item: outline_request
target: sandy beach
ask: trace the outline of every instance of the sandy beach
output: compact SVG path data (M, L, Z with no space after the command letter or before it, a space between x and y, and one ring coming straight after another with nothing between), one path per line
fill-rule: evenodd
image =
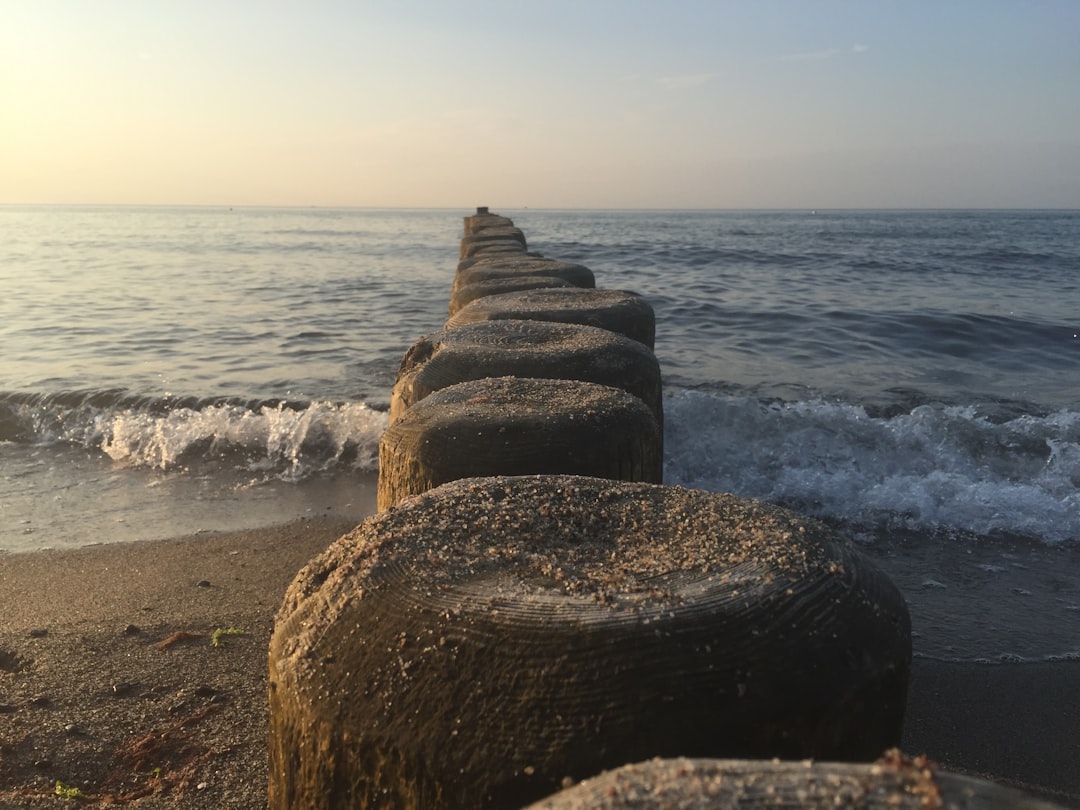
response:
M100 803L131 801L137 807L256 808L266 807L266 652L275 613L288 583L307 560L353 526L352 522L315 519L255 530L201 535L173 540L103 545L76 550L0 556L0 808L57 807L57 781ZM218 628L242 630L243 634L219 634L217 647L211 643Z
M133 807L258 808L266 807L266 651L276 609L289 582L306 561L352 526L350 520L309 519L269 528L174 539L0 556L0 808L57 807L57 784L80 792L84 803L130 803ZM1068 806L1080 806L1080 662L975 665L915 659L903 749L910 754L924 753L943 766L1018 786Z

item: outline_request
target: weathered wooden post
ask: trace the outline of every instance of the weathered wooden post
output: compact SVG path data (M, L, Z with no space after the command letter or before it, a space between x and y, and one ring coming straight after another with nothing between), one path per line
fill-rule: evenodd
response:
M409 349L402 361L391 397L389 419L391 424L398 420L407 408L434 392L457 383L489 377L515 376L525 378L575 380L595 383L621 389L640 398L652 411L658 425L663 425L662 385L660 367L655 355L641 343L611 331L583 325L529 320L497 320L479 322L441 331L421 338Z
M651 306L641 297L629 291L593 289L541 289L488 296L472 301L447 321L446 328L453 328L465 324L488 320L511 319L519 320L526 319L584 324L604 328L637 340L652 350L655 338L655 316Z
M900 740L911 651L907 610L895 586L825 527L788 511L727 496L664 486L568 476L462 479L421 495L367 520L299 572L279 613L270 649L270 807L275 810L317 808L517 808L600 771L658 756L872 759Z
M641 399L616 388L579 381L500 377L461 382L433 393L406 410L383 434L379 448L378 509L386 509L412 496L452 480L484 476L565 473L631 481L662 482L662 432L653 414Z

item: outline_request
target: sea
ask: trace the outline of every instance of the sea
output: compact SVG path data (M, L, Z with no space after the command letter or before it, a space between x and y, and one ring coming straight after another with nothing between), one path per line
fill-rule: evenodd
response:
M492 209L524 230L531 250L591 267L600 287L638 291L657 311L656 349L665 385L665 482L778 503L831 523L892 576L909 602L916 656L991 664L1080 659L1080 211L687 211ZM400 360L413 341L444 324L466 210L201 207L8 206L0 214L0 554L134 541L265 526L314 515L360 520L374 511L378 443Z

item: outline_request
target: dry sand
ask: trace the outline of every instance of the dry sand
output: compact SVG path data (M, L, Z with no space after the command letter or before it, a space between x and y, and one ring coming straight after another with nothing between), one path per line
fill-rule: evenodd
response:
M60 807L129 800L138 808L265 808L267 772L267 647L275 612L297 569L351 527L353 522L313 519L271 528L158 541L97 546L71 551L0 555L0 808ZM981 665L915 660L903 750L923 754L954 769L1018 785L1069 806L1080 807L1080 662ZM64 802L56 796L56 782L81 791L86 800ZM223 635L217 648L210 643L215 629L243 629L243 635Z

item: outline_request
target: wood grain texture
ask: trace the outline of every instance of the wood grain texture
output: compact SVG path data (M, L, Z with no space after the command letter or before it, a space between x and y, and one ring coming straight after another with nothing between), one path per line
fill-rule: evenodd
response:
M470 479L445 485L369 519L302 570L286 594L271 644L271 807L441 807L516 808L556 792L564 782L656 756L871 759L899 741L910 660L909 618L902 597L889 580L824 526L776 507L700 491L569 476Z
M381 437L379 451L378 505L381 510L448 481L477 476L567 473L631 481L662 482L662 430L643 401L621 390L588 382L500 377L470 381L442 388L408 409Z
M595 277L592 271L582 265L538 257L511 255L498 255L478 258L460 262L451 289L451 297L464 287L497 279L518 278L525 276L541 276L561 279L576 287L596 288Z
M655 333L655 315L653 309L643 298L630 291L590 289L552 289L528 291L489 296L475 301L463 308L447 321L445 329L486 320L525 319L584 324L606 329L639 341L650 349L654 349Z
M457 383L487 377L513 376L531 378L576 380L595 383L621 389L641 399L652 411L658 425L663 426L662 384L660 367L655 355L639 342L605 329L576 324L521 320L497 320L477 322L423 337L413 344L403 358L391 397L389 420L391 425L412 405L437 391Z

